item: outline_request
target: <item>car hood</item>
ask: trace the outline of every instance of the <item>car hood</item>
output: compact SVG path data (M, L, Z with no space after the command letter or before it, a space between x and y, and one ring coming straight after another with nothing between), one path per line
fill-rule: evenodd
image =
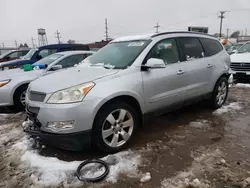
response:
M15 60L7 61L2 63L1 66L9 65L13 65L21 63L22 64L27 64L31 61L29 60L17 59Z
M237 54L233 54L229 57L231 57L231 61L232 63L235 62L249 62L250 64L250 53L235 53Z
M37 75L41 75L43 71L44 70L40 70L26 71L22 70L24 69L17 68L16 69L12 69L1 71L0 72L0 81L3 80L13 79L16 78L24 76Z
M62 71L61 71L41 77L30 84L30 89L34 91L49 93L53 93L53 92L67 88L84 83L96 80L116 73L120 71L119 70L111 69L107 69L100 67L96 68L88 67L75 67Z

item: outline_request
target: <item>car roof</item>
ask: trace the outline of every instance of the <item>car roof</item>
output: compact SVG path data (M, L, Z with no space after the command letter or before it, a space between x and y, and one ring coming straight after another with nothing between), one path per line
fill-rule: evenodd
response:
M47 45L38 47L39 49L48 48L58 48L59 47L64 48L71 47L82 46L86 46L86 47L89 45L81 44L49 44L51 45Z
M69 51L59 52L55 54L68 55L81 54L92 53L96 53L93 51L84 51L81 50L77 51Z
M204 36L215 39L217 40L218 39L213 36L208 34L196 32L182 31L178 31L174 32L166 32L156 33L140 35L128 36L120 37L116 39L115 39L110 43L115 42L123 42L128 41L145 40L149 40L162 35L179 34L184 34L198 37L202 37Z

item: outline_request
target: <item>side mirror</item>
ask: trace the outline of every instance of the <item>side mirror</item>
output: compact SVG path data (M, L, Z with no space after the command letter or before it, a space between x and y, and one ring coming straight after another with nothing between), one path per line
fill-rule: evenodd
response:
M63 68L62 65L55 65L51 67L50 71L55 71L59 70Z
M142 65L142 70L145 69L143 70L148 69L154 69L165 68L166 66L163 60L161 59L154 58L150 58L150 60L149 58L145 65Z
M42 58L42 56L41 55L37 55L36 58L37 60L41 60Z

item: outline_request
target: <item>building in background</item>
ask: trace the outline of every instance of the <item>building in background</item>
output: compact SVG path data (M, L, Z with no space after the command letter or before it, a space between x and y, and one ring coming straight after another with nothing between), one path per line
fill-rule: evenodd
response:
M250 36L238 36L237 39L237 43L244 43L250 41Z
M92 51L97 51L101 48L107 45L111 40L107 41L102 40L102 41L91 43L87 44L90 48Z

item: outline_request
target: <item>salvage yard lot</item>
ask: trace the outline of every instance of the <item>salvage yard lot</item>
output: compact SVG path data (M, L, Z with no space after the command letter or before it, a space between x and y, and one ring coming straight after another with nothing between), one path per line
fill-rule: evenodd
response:
M245 187L250 183L250 167L249 163L250 145L250 90L249 85L238 84L230 89L229 96L225 106L215 111L210 110L204 103L197 104L174 112L150 119L143 128L140 129L132 144L128 150L112 155L106 155L93 150L87 150L80 152L73 152L65 151L41 145L28 137L24 134L20 125L25 116L25 113L7 114L0 114L0 187L99 187L115 187L119 188L132 187L142 187L146 188L155 187L163 188L182 187ZM103 182L94 184L84 184L75 177L75 171L80 162L88 159L101 158L110 165L110 174ZM88 172L90 176L99 172Z

